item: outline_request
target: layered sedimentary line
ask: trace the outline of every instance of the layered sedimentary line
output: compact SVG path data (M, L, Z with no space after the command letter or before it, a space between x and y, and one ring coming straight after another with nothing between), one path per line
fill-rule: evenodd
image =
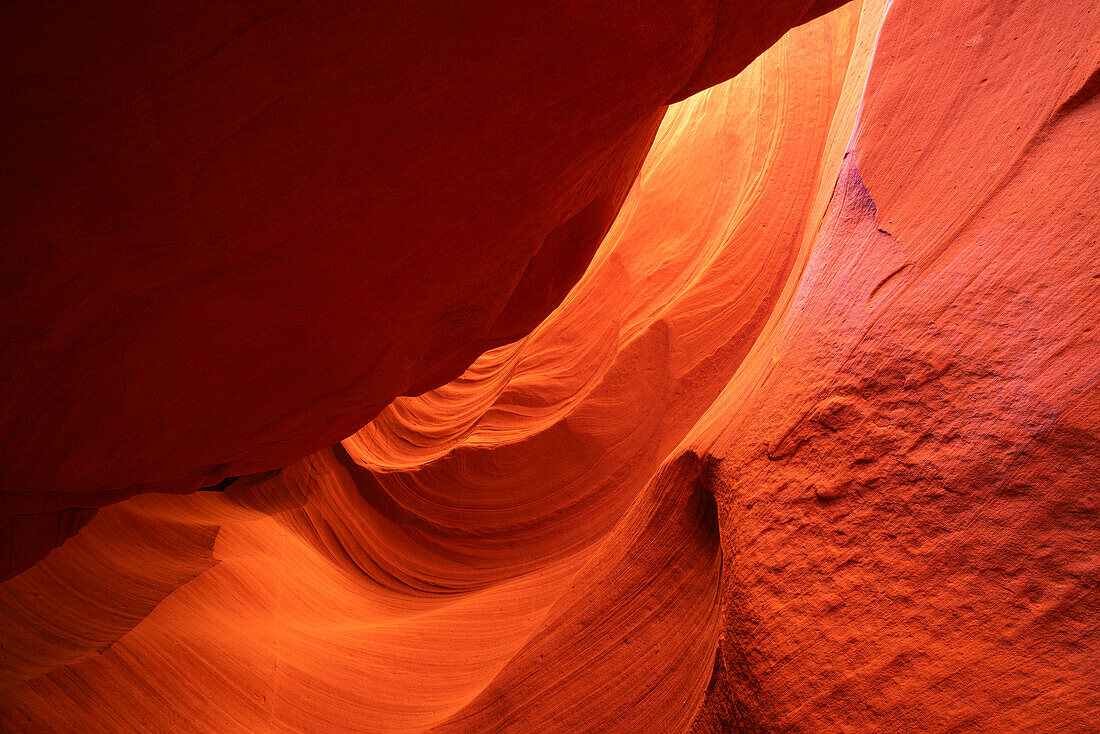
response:
M191 495L142 494L101 509L78 534L0 588L0 721L9 729L103 731L343 731L1088 732L1100 707L1097 650L1098 307L1096 278L1099 107L1091 91L1100 61L1100 16L1085 3L928 6L867 0L790 32L734 80L669 107L659 129L636 131L650 151L629 193L590 179L541 227L582 222L595 188L625 198L607 233L580 280L544 320L508 307L518 291L550 310L577 263L519 265L490 322L529 335L485 353L457 378L422 395L399 398L351 436L286 467L278 476ZM454 308L413 362L424 386L468 359L448 338L484 316ZM698 45L688 83L705 78L724 31L720 21ZM617 157L593 141L591 155Z
M159 555L145 553L152 576L127 575L147 602L125 615L104 599L99 634L88 640L80 616L55 609L46 614L71 631L43 639L34 635L40 608L12 603L6 624L23 642L10 659L22 683L4 693L13 720L63 726L107 721L123 729L160 719L185 729L330 728L369 731L565 727L596 720L611 728L659 721L669 731L688 726L711 676L718 633L718 555L714 509L696 460L670 454L747 352L793 267L814 182L801 168L823 154L856 29L857 12L852 8L789 35L738 79L670 108L645 167L589 270L559 308L528 338L485 355L458 381L425 396L401 400L341 447L315 455L265 483L189 497L142 497L127 501L19 579L30 585L48 573L80 588L86 563L111 564L110 545L144 528L176 527L196 538L180 577L156 574ZM163 656L171 640L185 641L187 653L173 647L174 669L135 689L135 672ZM592 648L586 620L600 620L601 649ZM92 699L81 692L93 681L112 681ZM529 701L519 708L501 702L503 693ZM44 707L45 700L72 701L72 706Z

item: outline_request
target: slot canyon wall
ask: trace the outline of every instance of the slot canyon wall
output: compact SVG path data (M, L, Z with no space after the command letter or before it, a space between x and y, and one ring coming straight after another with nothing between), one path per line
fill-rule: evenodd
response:
M921 732L1100 732L1100 8L1090 1L690 2L142 4L114 0L105 8L15 2L0 11L4 36L0 405L0 730L41 732Z

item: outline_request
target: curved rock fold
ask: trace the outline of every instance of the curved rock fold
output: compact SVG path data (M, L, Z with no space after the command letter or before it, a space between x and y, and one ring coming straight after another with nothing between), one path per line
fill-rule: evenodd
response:
M477 4L397 3L139 7L120 0L103 9L17 3L5 9L4 188L0 418L0 727L6 731L339 732L1091 732L1100 716L1100 207L1100 13L1088 2L758 2Z

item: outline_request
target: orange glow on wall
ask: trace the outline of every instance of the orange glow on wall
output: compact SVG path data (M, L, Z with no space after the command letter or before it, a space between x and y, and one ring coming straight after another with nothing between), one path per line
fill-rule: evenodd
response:
M447 4L424 2L47 5L18 1L4 8L3 181L0 392L0 730L17 732L638 732L669 733L1096 732L1100 708L1100 12L1091 2L927 0Z

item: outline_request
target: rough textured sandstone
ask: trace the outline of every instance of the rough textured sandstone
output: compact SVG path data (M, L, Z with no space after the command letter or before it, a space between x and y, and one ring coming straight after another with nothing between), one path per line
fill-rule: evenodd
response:
M1100 717L1100 374L1098 249L1100 13L1086 3L864 0L778 36L836 3L520 5L474 16L377 5L343 14L302 5L201 26L210 47L175 55L190 31L174 30L156 47L75 48L4 87L26 109L70 106L7 141L26 181L5 222L23 251L2 313L14 323L8 420L18 452L5 465L4 559L14 577L0 584L0 728L31 731L692 732L1093 732ZM187 128L190 152L153 138L114 160L74 155L93 143ZM175 209L166 170L186 171L188 155L204 162L187 209ZM232 11L166 9L129 16L114 37L165 27L180 14ZM134 74L72 75L63 65L81 56ZM356 34L379 18L391 21L378 47L356 45ZM73 197L64 217L42 213L63 180ZM87 136L48 151L42 142L80 121ZM136 340L125 361L94 363L115 341ZM130 403L97 388L134 375ZM334 42L306 64L291 63L322 34ZM53 261L41 239L81 234ZM151 302L118 311L146 276ZM77 93L116 96L111 106L80 105ZM211 492L177 493L242 473Z
M1100 492L1100 356L1097 251L1100 179L1100 101L1095 98L1100 60L1100 14L1082 4L1068 9L1023 1L994 9L959 3L936 11L914 2L893 5L880 32L855 135L798 288L689 442L720 460L716 483L726 563L722 687L712 706L738 708L752 731L1094 732L1100 707L1100 577L1098 519Z

